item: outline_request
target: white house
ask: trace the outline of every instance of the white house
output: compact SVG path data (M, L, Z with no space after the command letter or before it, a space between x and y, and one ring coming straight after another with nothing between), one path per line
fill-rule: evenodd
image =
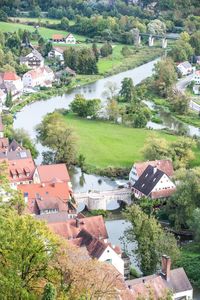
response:
M191 64L187 61L183 62L179 64L178 64L177 68L179 72L180 72L182 76L185 76L191 74L193 72L193 68Z
M172 161L170 160L157 160L153 161L150 161L134 163L131 170L129 174L129 182L132 187L146 169L148 165L150 165L157 168L162 171L170 177L172 177L174 173Z
M65 37L64 35L60 34L54 34L52 37L51 41L53 41L55 43L73 44L76 44L76 40L74 36L72 36L74 35L70 33Z
M26 65L28 67L32 69L38 68L39 67L43 67L44 65L44 59L40 53L35 49L33 49L31 53L30 53L24 57L21 57L20 60L20 64Z
M48 54L48 58L52 59L56 59L55 58L59 60L60 62L64 62L64 54L63 56L64 50L61 48L57 47L53 47L52 49Z
M11 92L13 100L17 99L18 98L22 95L23 89L23 84L21 78L14 72L5 72L0 74L0 82L2 82L2 88L1 88L5 94L6 93Z
M195 95L199 95L200 93L200 85L194 85L193 87L193 91Z
M40 86L51 87L55 77L53 71L47 66L43 66L45 67L42 67L35 69L29 71L23 75L23 82L24 88L34 88L38 86Z
M72 35L74 34L69 33L65 39L65 43L68 44L76 44L76 40L74 36Z
M196 83L194 84L199 84L200 86L200 70L197 70L194 74L193 79L192 80Z
M162 171L157 168L150 165L148 165L148 166L139 178L132 187L133 194L134 194L136 198L140 199L142 197L147 197L153 199L161 198L165 198L170 196L175 192L176 188L175 184L172 182L168 175L167 175Z
M159 299L164 298L164 295L166 295L166 290L171 292L173 300L193 300L193 289L191 284L183 268L171 269L171 260L168 256L164 255L162 257L162 267L161 271L156 274L151 275L131 280L127 280L126 283L133 298L133 299L137 299L141 294L145 299L149 299L150 294L153 299Z

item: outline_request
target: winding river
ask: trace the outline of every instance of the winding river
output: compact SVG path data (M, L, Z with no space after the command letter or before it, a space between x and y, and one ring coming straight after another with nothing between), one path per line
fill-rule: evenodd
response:
M158 59L155 60L128 71L99 80L94 83L86 85L85 86L76 88L62 96L57 96L53 97L48 100L36 102L28 105L18 112L14 121L14 128L24 128L30 135L32 139L36 139L36 134L35 129L36 125L40 123L45 115L52 112L56 109L67 109L76 94L82 94L87 98L99 98L105 101L106 97L104 94L107 82L115 83L120 90L121 82L125 77L131 77L135 85L152 75L154 66ZM116 188L116 184L108 178L93 175L81 174L79 169L75 169L72 175L71 174L74 191L85 191L89 189L111 189ZM115 220L111 221L107 221L106 225L112 244L120 244L123 249L124 245L120 238L123 234L128 225L124 220ZM165 116L162 127L174 127L174 121L169 123L169 116ZM159 125L154 123L150 123L147 125L155 129L161 129ZM199 130L194 127L190 133L199 135ZM37 142L37 148L40 153L45 149ZM41 163L41 156L40 156L36 163ZM136 243L133 243L129 248L134 248ZM137 265L136 261L133 257L133 262L135 266ZM200 299L198 296L194 299Z

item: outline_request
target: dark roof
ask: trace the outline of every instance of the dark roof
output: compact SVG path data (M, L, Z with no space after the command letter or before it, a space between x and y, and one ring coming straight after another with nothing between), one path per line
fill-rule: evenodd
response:
M24 159L31 158L31 155L30 150L23 150L21 151L15 151L7 152L7 154L1 153L0 154L0 159L8 159L9 161L12 160L19 160Z
M16 151L17 148L21 148L19 149L23 150L23 148L15 139L13 140L12 141L9 146L9 151Z
M148 196L159 181L161 178L165 173L153 166L149 165L132 187L139 191L146 196Z

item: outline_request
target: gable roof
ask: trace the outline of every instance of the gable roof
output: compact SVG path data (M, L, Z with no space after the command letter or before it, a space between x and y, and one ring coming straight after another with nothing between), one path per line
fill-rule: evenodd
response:
M19 149L24 150L24 149L15 139L13 140L12 141L9 146L9 151L16 151L19 147Z
M170 177L173 176L174 172L173 165L171 160L166 159L164 160L157 160L153 161L139 162L134 164L134 166L137 172L138 177L140 177L147 167L149 165L154 166L152 167L157 167L158 169L162 171Z
M46 221L47 223L58 222L63 222L69 219L68 216L68 212L66 211L60 211L62 212L52 213L37 215L35 216L37 219Z
M183 67L187 69L190 68L192 68L192 65L187 61L183 61L185 62L181 62L180 65L179 63L177 67L180 68L178 67Z
M149 295L150 289L153 293L154 297L154 299L160 299L163 295L164 297L163 292L167 290L171 290L174 294L187 291L191 291L193 289L187 276L183 268L179 268L170 271L170 276L168 282L162 275L158 274L155 274L131 280L127 280L126 283L132 293L133 297L134 300L138 298L138 296L142 295L147 297Z
M70 219L65 222L57 222L48 224L49 228L54 232L59 235L67 239L74 239L78 237L79 232L83 229L87 230L91 235L99 239L106 239L109 237L108 236L105 224L102 216L93 216L91 217L87 217L79 219L78 218L74 219Z
M54 164L50 165L45 165L37 166L37 171L39 175L40 181L44 183L50 182L53 180L58 179L63 182L69 182L70 180L69 174L67 168L65 164Z
M54 34L53 36L52 34L52 39L55 40L60 40L64 38L63 34Z
M50 197L49 195L45 195L45 197L38 196L35 200L38 208L40 212L44 210L50 210L54 209L60 212L63 211L67 211L67 203L63 201L63 200L58 197Z
M148 166L132 187L139 191L146 196L148 196L164 174L165 173L155 167L148 165Z
M3 76L3 80L5 81L9 80L7 81L13 81L18 80L21 78L14 72L4 72Z

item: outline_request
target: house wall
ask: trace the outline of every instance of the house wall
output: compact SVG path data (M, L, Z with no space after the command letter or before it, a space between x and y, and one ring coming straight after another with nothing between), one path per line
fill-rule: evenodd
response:
M175 188L175 187L174 183L170 180L168 176L164 174L156 185L153 189L152 192L160 191L164 189L171 189Z
M74 36L71 34L65 39L66 44L76 44L76 40Z
M194 80L196 84L200 84L200 75L195 74L194 78L193 76L193 82Z
M41 181L39 175L38 170L36 169L33 175L33 182L36 183L34 184L41 183Z
M129 181L132 186L134 185L134 184L138 179L139 178L136 170L136 169L134 164L129 174Z
M99 261L104 262L106 262L111 263L124 277L124 262L122 258L109 246L108 246L100 257L99 260Z
M190 290L186 291L178 293L173 294L173 300L183 299L182 298L183 296L184 298L185 296L186 300L192 300L193 298L193 290Z

